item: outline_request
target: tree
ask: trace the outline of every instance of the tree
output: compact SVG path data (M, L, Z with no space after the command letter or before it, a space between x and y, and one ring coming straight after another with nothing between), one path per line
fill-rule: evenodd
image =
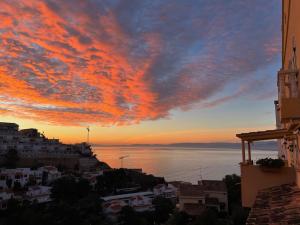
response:
M226 175L224 179L223 177L223 180L226 184L227 189L228 193L228 197L229 207L231 208L232 205L237 203L240 204L241 202L241 177L235 174L231 174L233 175Z
M216 212L210 209L206 209L201 215L201 216L198 217L193 225L220 225L218 220L218 216Z
M16 192L23 190L22 189L22 187L19 181L15 181L14 184L13 190Z
M57 180L53 183L53 186L51 192L51 198L52 198L57 201L64 200L62 201L72 202L76 201L88 195L92 189L88 181L84 179L80 179L78 182L74 177L68 176L70 177L64 177Z
M171 213L173 212L174 206L171 200L162 197L158 197L154 199L153 202L155 209L155 221L159 223L165 223L168 219L169 218Z
M175 212L169 219L166 224L167 225L187 225L189 221L189 215L184 212Z
M134 209L129 206L126 206L122 208L119 219L119 224L122 225L147 225L147 220L145 219L136 212L135 213Z
M8 168L16 168L17 164L19 160L18 151L14 148L10 148L12 149L9 149L7 153L6 153L4 157L5 157L4 165Z

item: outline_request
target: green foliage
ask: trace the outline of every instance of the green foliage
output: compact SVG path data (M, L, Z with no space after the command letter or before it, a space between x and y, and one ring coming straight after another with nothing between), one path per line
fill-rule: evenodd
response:
M249 209L244 208L239 204L234 204L232 208L231 219L233 223L233 225L241 225L246 224L246 221L249 213Z
M142 213L135 212L134 209L129 206L126 206L122 208L119 219L119 224L122 225L150 225L149 221L144 217Z
M107 225L109 224L106 220L101 211L101 208L95 196L88 196L81 199L76 203L70 204L66 202L62 201L45 205L38 204L40 205L33 204L20 207L15 205L13 208L9 206L9 210L6 210L5 215L1 215L0 225L13 225L41 225L39 224L48 225L64 225L68 224L77 225Z
M262 159L260 159L256 161L256 164L262 166L262 167L273 168L280 168L284 166L284 161L281 159L264 158Z
M155 208L155 212L154 217L156 222L161 223L162 223L166 222L169 218L171 213L172 213L174 209L174 204L170 201L172 200L168 199L162 197L158 197L154 199L153 202Z
M187 225L189 221L189 216L184 212L178 212L176 211L169 219L166 224L167 225Z
M241 177L235 174L231 174L233 175L226 175L224 179L222 180L226 183L228 194L228 201L229 205L230 219L233 225L241 225L245 224L249 211L249 210L242 207L241 202Z
M158 184L160 183L164 183L165 182L163 178L159 178L155 177L152 175L148 175L140 173L135 171L123 169L115 169L105 172L102 177L101 175L97 179L96 190L97 190L99 194L104 195L114 194L116 189L125 188L135 186L140 186L142 190L146 190L153 187Z
M22 186L21 186L20 182L16 181L14 183L13 191L16 192L21 191L22 190Z
M80 179L77 181L74 177L70 176L66 177L64 177L57 180L53 183L52 191L51 196L55 201L61 201L72 202L76 201L81 198L82 198L90 193L92 189L88 181L84 179Z
M218 216L216 212L210 209L206 209L196 220L192 225L220 225L219 223Z

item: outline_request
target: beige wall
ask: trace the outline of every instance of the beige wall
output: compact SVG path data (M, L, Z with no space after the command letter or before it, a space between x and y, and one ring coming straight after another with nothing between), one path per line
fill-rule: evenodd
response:
M273 186L277 186L282 184L293 183L295 182L295 169L291 167L285 167L281 168L279 172L264 172L260 167L255 165L251 165L241 164L241 177L242 199L242 205L245 207L251 207L255 200L258 190L271 187Z
M283 27L282 44L283 69L289 69L289 63L292 58L293 54L292 47L293 49L293 38L295 41L297 60L297 64L299 68L300 62L300 13L299 15L300 9L300 1L298 0L283 0L283 19L282 23Z
M299 69L300 63L300 12L300 0L282 0L283 11L282 12L282 69L286 70L291 69ZM299 145L293 153L289 153L287 157L290 164L294 164L299 171L299 147ZM297 172L296 181L297 184L300 188L300 175L298 175L300 172ZM300 84L299 80L300 78L298 74L298 90L300 90ZM298 135L296 144L299 144L299 135ZM293 47L297 48L296 49L296 55L293 51ZM293 59L295 59L296 65L292 64ZM294 123L300 123L299 122L291 122ZM296 109L295 110L296 113Z
M219 202L225 203L226 212L228 209L228 202L227 193L214 191L204 191L206 197L216 198L220 201Z
M179 196L179 210L184 210L184 204L189 204L187 203L195 204L199 204L201 201L203 205L205 203L204 196L195 197L191 196Z

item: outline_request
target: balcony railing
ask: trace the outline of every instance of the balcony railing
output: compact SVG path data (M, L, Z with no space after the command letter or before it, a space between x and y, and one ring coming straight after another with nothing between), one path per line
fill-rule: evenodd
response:
M298 78L299 71L297 70L282 70L278 72L278 95L280 115L280 121L284 123L289 121L291 120L300 119L300 92Z
M264 171L258 165L253 165L253 161L251 159L251 143L256 141L273 140L280 139L293 140L296 138L294 134L291 130L285 129L276 129L274 130L269 130L253 132L237 134L236 136L241 139L242 145L242 162L240 163L241 171L241 178L242 200L242 205L245 207L251 207L255 200L258 191L262 189L283 184L291 183L295 182L295 172L294 168L290 167L284 167L275 173L268 172ZM248 159L246 159L246 141L248 148Z

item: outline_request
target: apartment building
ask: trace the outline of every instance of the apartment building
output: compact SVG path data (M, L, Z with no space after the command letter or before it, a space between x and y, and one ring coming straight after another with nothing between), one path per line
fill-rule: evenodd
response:
M179 210L184 211L192 216L202 215L201 214L205 208L210 208L215 210L219 212L228 212L228 200L226 184L222 181L214 180L200 180L197 185L185 184L181 185L179 189Z
M23 166L30 166L36 163L42 163L47 165L62 166L72 169L76 167L83 169L94 167L98 162L96 158L93 155L90 145L86 143L72 144L64 144L59 141L59 139L50 139L36 129L31 128L19 130L19 126L14 123L6 123L0 122L0 163L5 161L5 155L9 150L13 149L17 151L20 158L20 164Z
M299 55L300 51L300 1L296 0L282 0L282 64L277 74L278 99L275 102L276 128L272 130L261 131L237 134L236 136L241 139L242 147L241 177L242 195L242 203L244 207L250 207L251 211L248 219L247 224L300 224L300 161L299 157L300 145L300 76L299 71L300 59ZM282 168L271 171L267 170L263 170L261 166L255 165L251 158L251 144L256 141L270 140L273 139L278 140L278 157L286 162Z

